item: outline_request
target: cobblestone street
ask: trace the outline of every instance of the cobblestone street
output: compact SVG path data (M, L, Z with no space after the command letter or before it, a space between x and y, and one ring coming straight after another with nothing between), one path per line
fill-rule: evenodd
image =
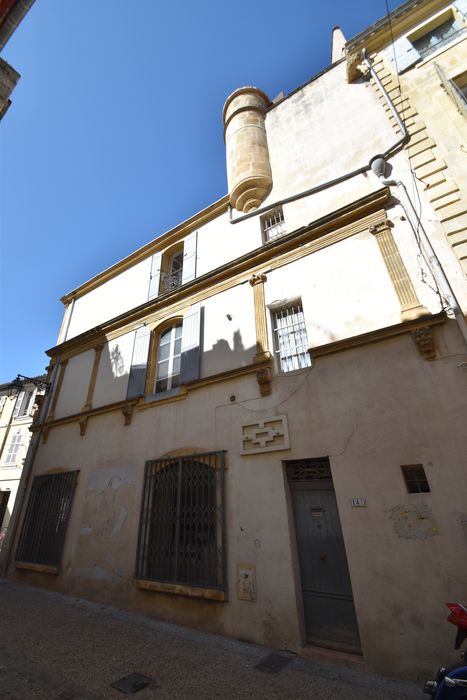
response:
M152 682L134 695L140 700L150 698L179 699L186 698L275 698L391 700L410 700L423 697L418 687L334 664L302 659L282 653L285 665L278 673L254 668L270 654L271 650L215 635L202 633L86 601L25 586L0 579L1 636L0 641L0 700L68 700L117 699L126 695L110 685L130 674L140 674Z

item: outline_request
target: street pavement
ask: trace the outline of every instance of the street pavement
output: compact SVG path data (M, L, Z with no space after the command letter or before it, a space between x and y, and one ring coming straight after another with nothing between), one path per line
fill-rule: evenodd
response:
M216 635L208 634L83 600L0 579L0 700L118 700L124 697L168 699L235 699L392 700L420 700L424 697L419 686L386 678L332 663L305 659ZM262 662L268 663L271 652L273 666L285 664L279 672L254 668ZM126 693L111 686L131 674L140 674L126 680ZM145 677L150 684L135 692L140 675Z

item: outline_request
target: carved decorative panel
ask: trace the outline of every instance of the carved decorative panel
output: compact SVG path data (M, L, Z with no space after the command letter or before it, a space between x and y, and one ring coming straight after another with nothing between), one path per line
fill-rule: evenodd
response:
M287 420L287 415L281 415L242 425L242 455L253 454L288 449L290 448Z

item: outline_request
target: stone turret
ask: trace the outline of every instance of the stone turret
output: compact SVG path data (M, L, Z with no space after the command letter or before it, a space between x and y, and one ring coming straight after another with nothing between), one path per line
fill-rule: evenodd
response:
M265 124L265 111L270 101L264 93L255 87L243 87L231 94L226 101L223 111L223 117L226 148L227 171L230 203L237 210L245 213L258 208L269 192L272 185L272 178Z

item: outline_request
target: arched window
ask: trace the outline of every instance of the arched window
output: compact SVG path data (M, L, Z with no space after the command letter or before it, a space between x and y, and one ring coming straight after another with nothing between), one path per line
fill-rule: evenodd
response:
M182 322L175 323L161 333L158 340L156 367L155 394L172 390L180 386L182 331Z
M225 588L223 489L224 452L218 452L163 459L146 463L145 478L136 571L137 578L161 582L222 589Z

